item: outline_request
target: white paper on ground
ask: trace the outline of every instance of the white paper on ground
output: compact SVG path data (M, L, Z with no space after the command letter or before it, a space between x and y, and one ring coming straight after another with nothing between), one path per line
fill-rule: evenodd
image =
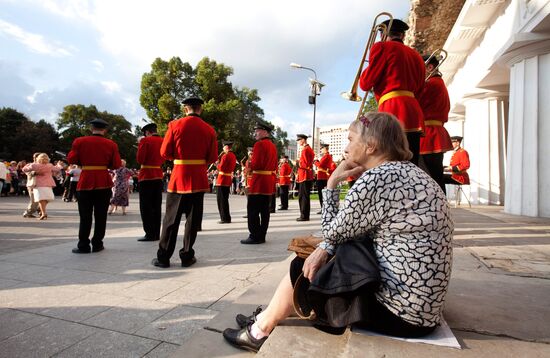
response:
M461 349L460 345L446 321L442 317L441 321L440 326L435 329L431 334L420 338L405 338L397 337L386 335L381 334L360 328L352 327L352 331L356 333L361 334L372 336L380 336L403 341L417 343L422 343L434 345L454 348Z

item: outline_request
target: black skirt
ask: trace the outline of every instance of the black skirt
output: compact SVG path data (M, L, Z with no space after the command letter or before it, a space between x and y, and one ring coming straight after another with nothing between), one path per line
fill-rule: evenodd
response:
M339 246L333 259L323 266L317 273L313 281L306 290L299 292L301 296L299 300L306 310L313 309L317 315L316 324L334 327L345 327L352 325L384 334L401 337L420 337L431 333L436 327L423 327L412 325L395 315L376 299L375 294L379 286L380 278L378 265L374 252L372 240L351 240ZM303 270L304 259L297 257L290 264L290 275L293 287Z

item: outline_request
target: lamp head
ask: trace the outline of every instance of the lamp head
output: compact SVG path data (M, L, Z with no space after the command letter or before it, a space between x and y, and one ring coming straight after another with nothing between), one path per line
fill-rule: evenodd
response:
M299 64L295 63L290 63L290 67L297 68L302 68L303 66Z

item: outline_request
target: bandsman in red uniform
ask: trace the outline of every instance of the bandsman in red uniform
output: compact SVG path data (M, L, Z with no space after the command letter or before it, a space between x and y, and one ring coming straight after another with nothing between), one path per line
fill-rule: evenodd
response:
M422 111L417 100L425 81L425 67L421 56L413 49L403 44L404 36L409 27L402 20L394 19L389 34L390 40L376 43L371 47L369 57L369 65L362 73L360 79L360 86L365 92L373 89L375 97L378 102L378 111L383 112L388 112L396 116L402 124L408 140L410 149L413 153L412 163L418 164L419 156L420 137L424 129L424 123ZM389 25L389 19L383 23Z
M248 182L247 213L249 234L249 238L239 241L243 244L264 244L265 240L270 218L270 203L275 185L275 178L274 174L277 169L278 156L276 147L270 139L270 132L274 129L271 125L264 121L259 121L255 127L255 136L256 142L253 148L253 153L250 162L250 176Z
M317 181L316 181L319 199L320 205L322 210L323 202L322 190L326 187L333 165L333 160L332 156L329 152L329 144L322 144L321 147L321 153L322 155L320 159L315 161L314 163L317 168ZM321 215L321 210L316 213Z
M469 185L470 183L469 176L467 172L470 166L469 156L467 151L460 147L461 142L463 138L459 136L451 137L453 147L455 151L451 158L450 165L444 168L446 171L452 174L444 174L444 181L446 184L463 185Z
M174 164L167 190L166 207L157 256L151 263L155 266L165 268L170 266L170 259L175 249L177 241L177 236L182 213L186 218L183 247L179 252L182 267L188 267L196 263L195 252L193 248L197 233L202 221L202 207L205 193L210 190L207 175L207 166L216 161L218 147L215 130L200 117L203 102L200 98L192 97L184 100L185 117L170 122L161 147L161 156L166 160L173 160Z
M216 183L216 190L218 210L220 215L220 219L219 224L231 223L231 218L229 206L229 194L232 183L233 173L235 169L237 161L235 154L231 149L234 142L227 141L224 142L223 153L217 166L218 172Z
M279 178L280 198L281 204L278 209L281 210L288 210L289 190L291 183L291 177L292 169L288 161L288 156L284 155L280 160L279 173Z
M434 56L424 56L424 61L431 60L426 66L426 71L433 74L428 78L418 100L424 113L425 134L420 141L420 154L426 170L431 177L438 183L445 193L445 185L443 179L443 161L444 153L453 149L451 139L444 125L448 120L448 114L450 110L450 102L447 89L440 73L435 70L439 63L438 59Z
M299 185L298 189L298 193L300 212L300 217L295 220L298 221L309 221L310 217L310 193L313 182L313 170L314 152L307 142L308 137L304 134L298 134L297 139L298 145L302 146L302 150L300 158L297 165L298 167L297 172L296 183Z
M108 123L98 117L90 122L93 135L77 138L73 141L71 150L67 156L68 163L81 166L82 170L77 187L78 195L78 207L80 219L79 232L79 239L77 247L72 250L73 253L83 254L93 252L98 252L104 249L103 240L105 235L107 216L113 182L107 169L117 169L122 165L117 144L113 141L104 137L107 129ZM94 233L91 239L89 239L92 223L92 216L95 220Z
M156 241L160 239L162 195L163 187L163 172L161 168L164 161L160 154L160 150L163 140L157 133L157 125L154 123L149 123L142 128L142 132L144 136L139 143L136 159L141 166L138 175L140 212L145 235L137 241Z

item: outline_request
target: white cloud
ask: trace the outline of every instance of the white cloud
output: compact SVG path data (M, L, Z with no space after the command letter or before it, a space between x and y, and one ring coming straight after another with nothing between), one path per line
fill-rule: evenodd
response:
M30 51L57 57L71 56L71 52L67 49L59 45L53 43L47 40L41 35L28 32L18 26L2 20L0 20L0 32L12 38L26 46Z
M92 60L92 65L93 65L95 70L99 73L103 72L104 68L104 64L101 61L97 60Z
M114 81L101 81L100 83L104 88L107 94L112 94L116 92L120 92L121 90L121 86L118 82Z

